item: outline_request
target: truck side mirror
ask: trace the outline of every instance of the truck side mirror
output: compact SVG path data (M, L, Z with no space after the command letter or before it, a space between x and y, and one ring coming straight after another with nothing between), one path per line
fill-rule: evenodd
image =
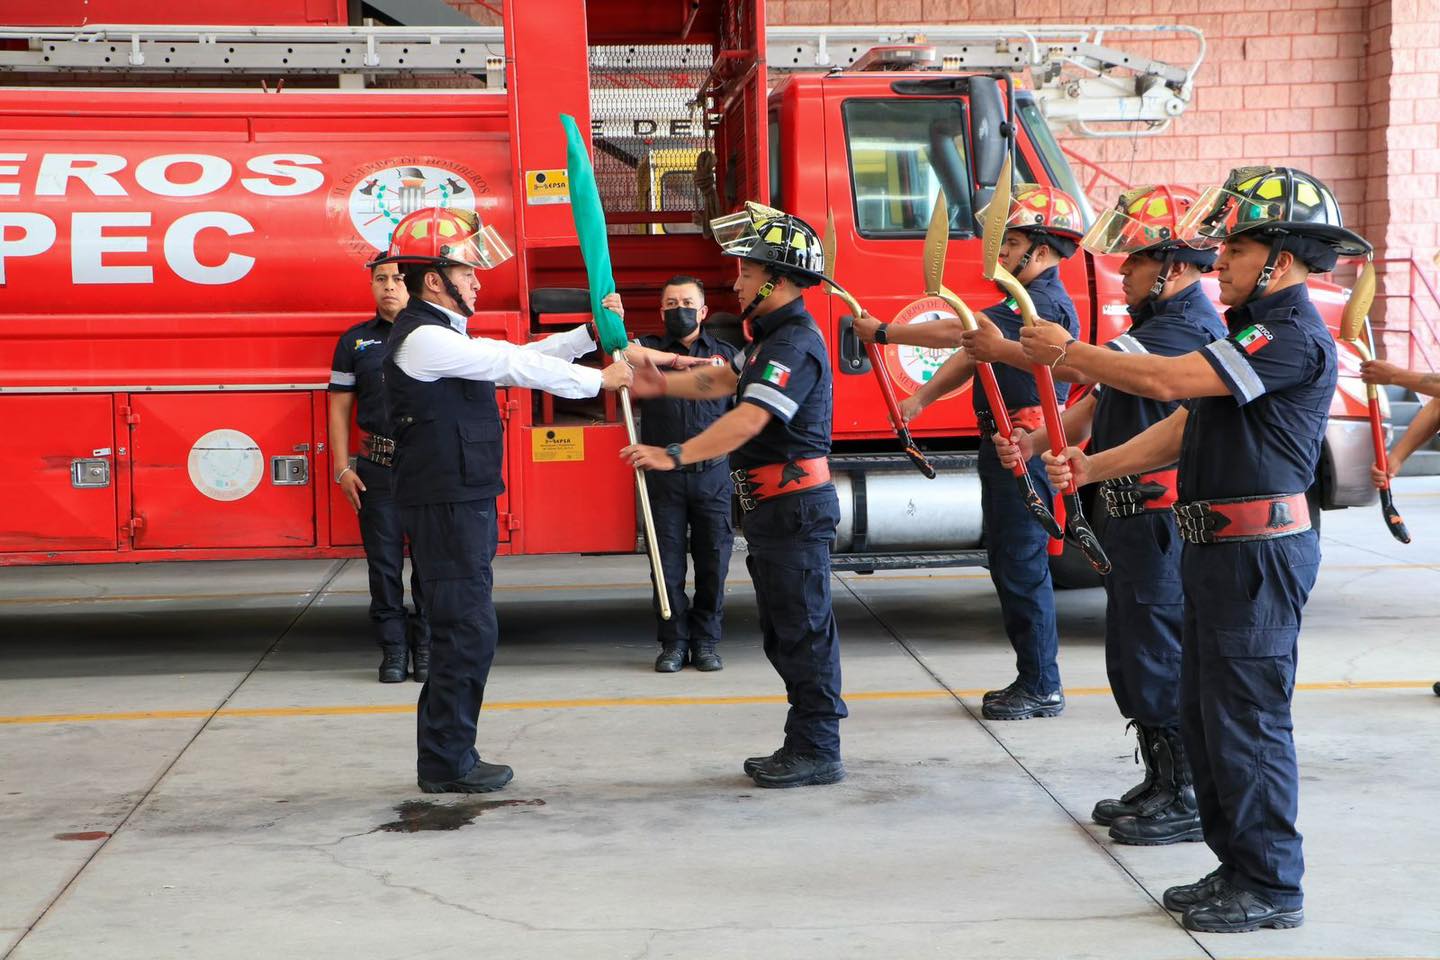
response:
M979 209L983 206L982 197L987 202L998 180L1005 157L1009 150L1012 131L1006 119L1004 100L999 83L993 76L974 76L969 78L971 121L971 154L974 159L978 190L974 208Z

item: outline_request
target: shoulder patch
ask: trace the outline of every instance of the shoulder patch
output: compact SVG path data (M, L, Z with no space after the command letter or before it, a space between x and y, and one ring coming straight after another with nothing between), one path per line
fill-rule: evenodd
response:
M1235 338L1238 345L1248 354L1253 355L1273 341L1273 335L1263 324L1255 324L1238 333Z
M782 388L786 386L791 372L791 368L776 361L770 361L761 373L761 379Z

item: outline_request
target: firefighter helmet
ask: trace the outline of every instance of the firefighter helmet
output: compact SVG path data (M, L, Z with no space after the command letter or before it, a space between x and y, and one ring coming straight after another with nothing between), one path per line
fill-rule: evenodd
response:
M1084 232L1081 210L1074 198L1058 188L1032 183L1019 183L1014 186L1006 230L1017 230L1030 235L1033 242L1030 250L1015 269L1023 270L1038 244L1050 245L1060 257L1067 258L1073 255ZM987 210L983 209L975 216L983 223Z
M777 209L747 200L744 210L714 219L710 223L711 231L723 253L766 265L775 275L799 277L814 283L826 280L823 245L820 237L811 226L802 220Z
M1287 167L1252 166L1233 169L1223 185L1207 189L1181 224L1181 234L1193 242L1214 244L1238 235L1252 235L1273 246L1277 239L1312 269L1323 272L1333 268L1338 257L1362 257L1373 250L1369 242L1344 226L1340 207L1332 191L1322 182L1304 171Z
M1082 239L1081 246L1094 254L1143 254L1159 259L1190 263L1206 271L1213 266L1217 253L1208 245L1197 248L1179 239L1179 226L1198 198L1197 194L1186 188L1167 185L1150 185L1133 188L1121 194L1115 206L1101 214Z
M513 253L492 227L483 224L476 212L466 209L428 207L413 212L400 220L393 230L389 246L385 254L366 265L372 268L383 263L412 263L445 266L456 265L488 270L511 258Z

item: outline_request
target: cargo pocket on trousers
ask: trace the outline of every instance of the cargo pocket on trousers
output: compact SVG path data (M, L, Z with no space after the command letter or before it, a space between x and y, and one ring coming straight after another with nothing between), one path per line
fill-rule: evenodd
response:
M481 487L497 483L500 479L503 450L503 428L497 420L458 424L461 452L462 481L464 485Z
M1149 606L1182 604L1184 599L1182 583L1177 577L1157 580L1138 581L1133 583L1134 596L1137 603Z
M1282 626L1258 626L1243 628L1215 629L1217 652L1222 656L1232 658L1259 658L1288 657L1293 651L1298 635L1298 625Z

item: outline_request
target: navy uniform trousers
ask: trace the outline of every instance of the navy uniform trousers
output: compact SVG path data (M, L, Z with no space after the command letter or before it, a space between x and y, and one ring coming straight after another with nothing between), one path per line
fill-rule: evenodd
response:
M369 615L375 627L378 643L383 648L404 649L409 645L421 643L428 634L428 626L421 612L422 591L418 572L412 568L411 592L417 615L411 619L405 609L403 577L405 537L400 512L393 495L393 470L359 456L355 469L365 489L360 495L359 525L367 562L370 602Z
M1301 877L1304 869L1300 834L1294 827L1298 804L1298 771L1291 716L1301 612L1317 576L1320 557L1318 533L1312 530L1274 540L1184 546L1182 564L1185 599L1181 685L1181 731L1192 767L1206 843L1220 860L1222 875L1235 887L1258 893L1283 910L1302 906Z
M646 477L665 584L673 617L668 622L658 618L658 596L652 600L657 611L658 639L663 646L712 646L721 639L725 582L733 549L732 486L727 465L723 462L699 471L651 471ZM694 565L694 598L692 603L685 594L687 550Z
M785 684L790 707L785 726L785 747L791 751L809 753L826 760L840 760L839 721L849 715L841 696L841 669L838 631L831 604L830 549L840 517L838 498L833 485L761 501L741 519L748 546L747 566L755 588L765 654Z
M404 507L401 511L405 529L410 538L412 561L421 580L421 596L432 639L430 677L422 687L417 706L418 776L428 781L445 782L465 776L480 758L473 746L486 683L498 640L498 625L492 599L492 563L497 547L496 500L492 499Z
M1149 728L1174 728L1179 726L1179 683L1183 613L1183 591L1180 579L1181 540L1172 511L1164 509L1127 517L1108 517L1099 535L1113 566L1104 581L1107 599L1105 645L1107 674L1116 704L1123 716Z
M1015 652L1018 678L1029 692L1042 696L1062 689L1057 661L1058 635L1048 552L1049 535L1035 520L1020 496L1013 473L1000 463L993 444L987 439L981 441L978 460L989 572L1000 601L1003 624ZM1053 488L1049 485L1043 462L1037 455L1026 464L1036 490L1047 503L1053 501Z

